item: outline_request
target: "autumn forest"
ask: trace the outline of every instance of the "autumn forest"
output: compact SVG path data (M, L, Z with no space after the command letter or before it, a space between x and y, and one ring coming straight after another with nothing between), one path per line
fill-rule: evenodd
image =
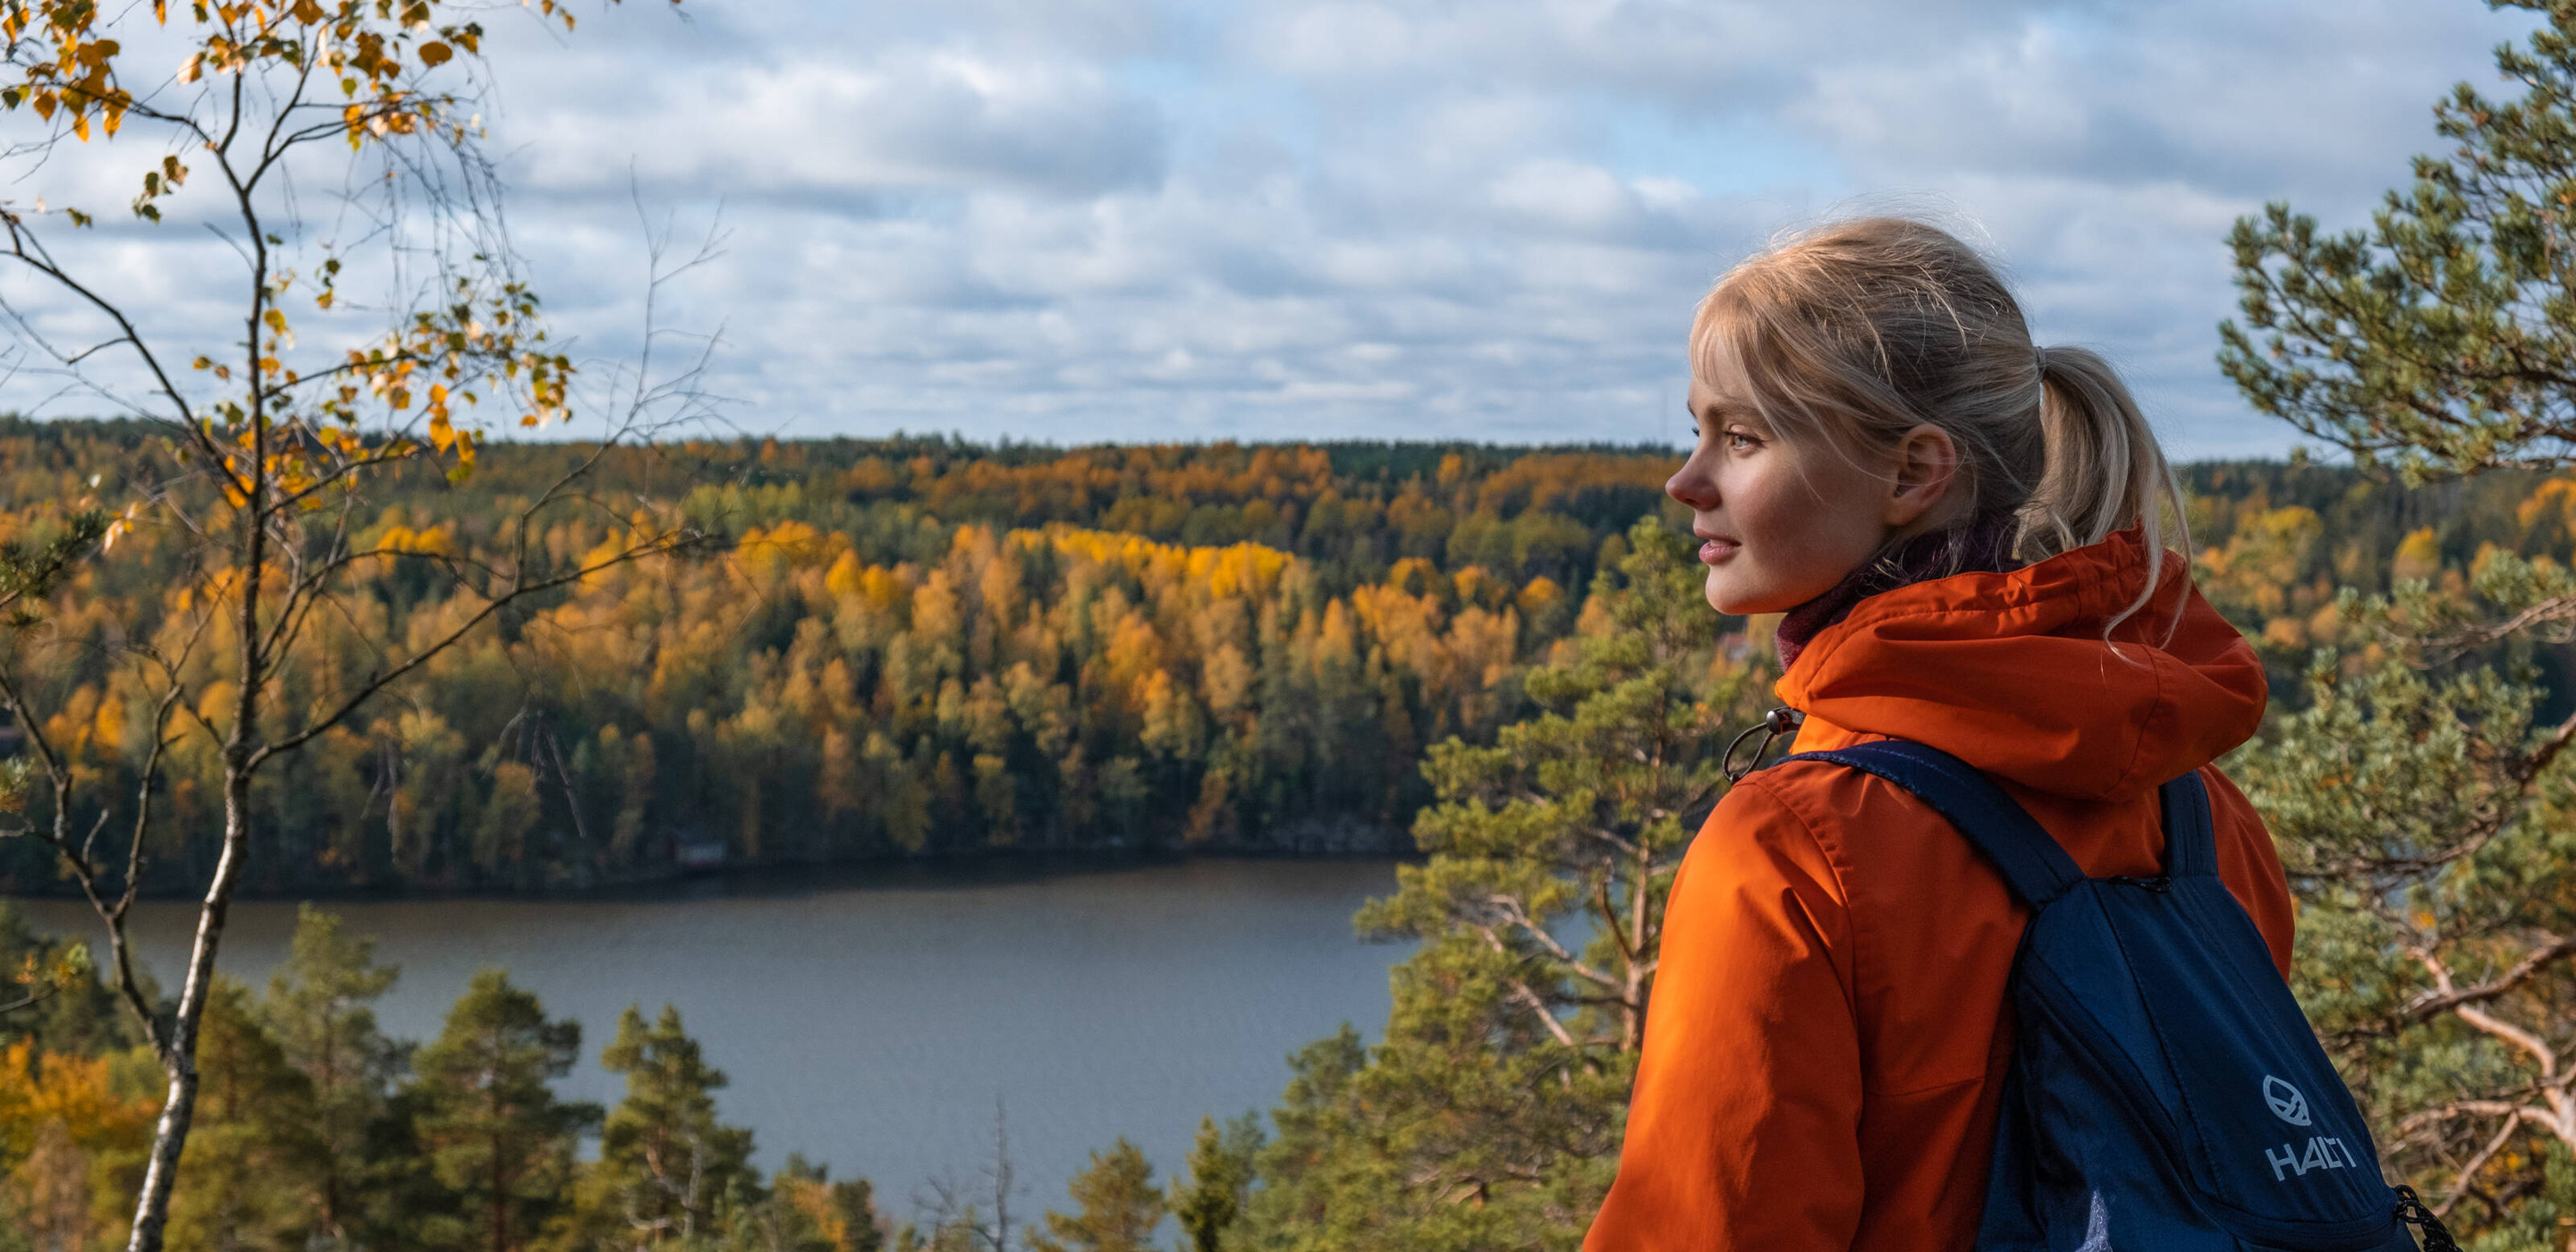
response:
M1671 455L1654 449L1525 449L1388 445L1048 448L902 439L705 442L619 450L610 489L683 511L708 537L673 560L596 575L517 612L436 662L398 698L317 739L295 773L262 780L264 848L252 891L324 893L409 887L543 892L670 876L687 856L752 865L1050 849L1181 848L1260 852L1409 850L1426 746L1455 735L1480 743L1528 711L1521 668L1582 631L1593 574L1626 553L1625 527L1660 510ZM2188 467L2202 586L2292 676L2311 645L2335 641L2335 594L2385 590L2388 577L2463 576L2483 550L2566 557L2571 541L2568 483L2503 477L2407 492L2330 468L2251 463ZM114 663L119 631L151 631L170 618L184 548L145 529L93 566L44 644L53 737L102 774L139 768L141 695ZM493 447L463 487L426 472L389 486L359 545L470 559L568 450L540 444ZM11 538L40 534L55 503L177 469L169 445L138 426L23 422L0 430ZM404 558L388 556L368 571L358 607L327 631L322 665L358 665L370 639L405 639L462 607ZM152 866L170 890L202 880L218 828L212 760L174 756ZM46 848L0 844L0 884L17 893L69 890ZM605 509L546 529L542 553L567 561L612 540L622 520Z

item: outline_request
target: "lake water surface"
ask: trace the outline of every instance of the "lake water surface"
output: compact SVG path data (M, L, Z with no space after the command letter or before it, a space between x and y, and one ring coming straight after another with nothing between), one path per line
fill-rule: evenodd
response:
M1375 1039L1389 1006L1386 972L1408 949L1356 941L1348 919L1362 900L1393 889L1391 861L1202 860L1139 866L1010 864L973 869L841 871L695 882L656 896L614 899L341 901L329 904L403 973L377 1011L388 1034L426 1041L476 969L495 965L584 1028L582 1063L558 1087L566 1096L614 1104L620 1088L596 1063L624 1006L672 1004L732 1084L717 1095L724 1118L755 1129L760 1164L774 1169L790 1150L876 1182L885 1210L901 1218L924 1180L941 1175L971 1181L991 1158L996 1099L1003 1104L1026 1212L1068 1207L1063 1185L1091 1151L1124 1134L1166 1175L1179 1171L1200 1117L1269 1109L1287 1080L1284 1054L1350 1020ZM219 968L260 988L285 952L296 910L292 902L236 905ZM138 905L136 929L143 958L174 989L196 913L192 904ZM25 902L38 927L94 935L97 924L78 901Z

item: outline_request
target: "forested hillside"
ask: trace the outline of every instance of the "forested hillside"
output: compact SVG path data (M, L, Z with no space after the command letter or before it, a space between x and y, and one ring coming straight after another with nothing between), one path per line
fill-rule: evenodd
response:
M547 528L536 561L568 564L621 538L624 501L677 506L712 538L681 557L619 567L506 616L260 784L268 839L249 887L270 893L368 889L548 890L665 876L684 858L775 864L1017 848L1197 847L1269 851L1403 849L1410 816L1432 795L1418 766L1427 747L1453 734L1481 743L1531 708L1518 676L1579 630L1596 572L1628 551L1622 529L1659 508L1672 457L1654 449L1538 449L1388 444L1055 448L899 439L706 442L618 450L597 474L591 509ZM2565 558L2575 481L2503 474L2407 492L2329 468L2246 462L2188 469L2203 586L2263 647L2289 697L2310 645L2334 641L2337 590L2380 591L2389 574L2462 578L2487 548ZM329 662L290 676L286 709L337 682L326 666L362 667L377 640L407 640L470 611L425 564L484 554L527 499L583 450L565 445L496 446L460 486L427 469L381 485L358 543L422 554L372 563L353 612L319 623ZM140 690L114 644L166 628L183 544L144 528L84 567L25 646L49 682L50 732L100 778L135 770L144 748ZM1 539L40 539L78 501L186 477L168 444L139 426L17 423L0 427ZM218 762L197 735L172 750L151 865L165 889L201 881L215 849ZM63 890L46 848L0 845L0 890ZM1735 656L1757 645L1736 622Z

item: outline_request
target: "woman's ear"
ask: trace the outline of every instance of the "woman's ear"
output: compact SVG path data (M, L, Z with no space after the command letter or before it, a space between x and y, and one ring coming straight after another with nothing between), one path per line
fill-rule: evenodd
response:
M1892 489L1886 499L1884 522L1892 528L1903 529L1926 517L1945 501L1958 474L1959 454L1950 433L1931 423L1920 423L1906 433L1895 448Z

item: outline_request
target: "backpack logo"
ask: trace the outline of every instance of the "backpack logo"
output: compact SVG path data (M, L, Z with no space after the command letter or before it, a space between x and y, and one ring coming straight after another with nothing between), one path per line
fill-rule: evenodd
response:
M2308 1126L2311 1121L2306 1097L2296 1087L2274 1076L2266 1075L2262 1088L2265 1101L2272 1112L2283 1121L2296 1126Z
M2274 1174L2277 1183L2292 1173L2301 1176L2313 1169L2337 1170L2353 1167L2356 1161L2338 1137L2315 1136L2310 1139L2303 1155L2296 1144L2284 1144L2277 1152L2265 1148L2264 1155Z

